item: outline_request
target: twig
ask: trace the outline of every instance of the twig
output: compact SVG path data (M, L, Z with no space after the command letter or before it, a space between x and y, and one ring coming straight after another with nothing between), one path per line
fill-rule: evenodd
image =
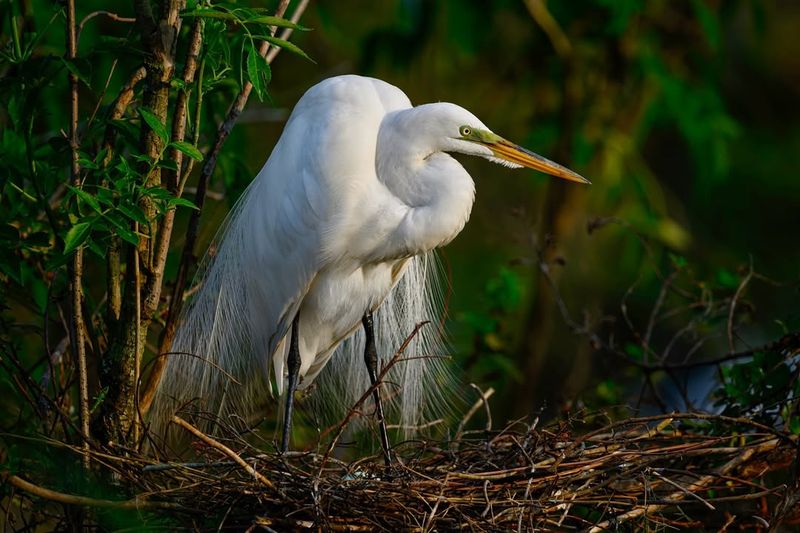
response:
M441 488L438 497L437 497L428 517L427 518L423 527L423 533L427 532L432 530L433 522L437 511L439 506L443 499L443 495L448 485L449 479L449 473L445 475L445 478L441 485Z
M290 18L290 22L297 23L308 6L309 0L301 0ZM282 48L275 46L273 46L266 55L265 58L270 65ZM278 38L287 41L293 32L293 28L289 27L283 29ZM282 2L277 11L281 11L281 16L288 6L288 2ZM272 33L274 36L274 28Z
M232 450L218 441L203 433L192 425L176 415L174 415L171 420L178 425L210 446L220 451L229 457L260 482L272 490L277 490L276 486L262 474L257 471Z
M140 379L142 351L141 326L142 317L141 294L140 259L139 249L133 246L132 253L133 251L134 270L133 274L135 289L134 288L135 304L135 314L134 318L136 327L134 339L135 341L134 364L134 383L138 383ZM140 432L140 421L138 416L133 416L132 426L133 432L133 442L138 443ZM134 407L138 414L138 397L134 394ZM134 231L138 231L138 222L134 222Z
M89 507L137 510L150 509L179 510L185 512L199 512L194 509L188 508L172 502L160 502L148 501L138 496L128 500L119 501L98 499L59 492L33 484L15 475L8 475L4 478L13 486L37 497L64 504Z
M733 353L735 351L735 347L733 335L733 322L736 306L741 294L748 284L753 275L753 268L752 259L751 257L748 273L740 283L731 301L729 309L727 324L727 332L729 347L729 353Z
M81 21L78 26L77 33L77 41L79 42L84 26L88 21L98 16L104 16L114 21L126 23L135 23L137 18L123 17L115 13L103 10L99 10L88 14Z
M470 408L464 416L459 424L455 434L454 440L459 441L463 433L464 428L469 421L481 406L486 404L489 398L495 393L495 389L491 387L484 392L479 389L480 388L475 387L479 392L480 397ZM487 409L487 414L491 421L490 414ZM469 385L474 386L474 383Z
M663 481L671 485L686 494L686 495L698 500L711 510L716 510L716 508L706 500L701 497L697 494L693 492L664 476L657 471L653 469L649 469L648 472L653 474Z

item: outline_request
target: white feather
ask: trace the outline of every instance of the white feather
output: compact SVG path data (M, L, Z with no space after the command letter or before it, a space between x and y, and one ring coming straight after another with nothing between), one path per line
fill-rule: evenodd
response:
M270 393L280 395L285 391L287 353L292 319L299 312L300 388L306 387L321 373L316 397L330 409L345 411L370 386L363 359L362 315L376 309L376 334L379 354L384 361L392 356L419 321L430 321L407 348L408 360L396 366L387 380L400 388L389 392L394 408L391 422L414 427L441 405L448 373L440 356L445 354L434 250L452 240L467 222L474 199L474 183L462 166L444 152L455 151L495 159L487 147L458 138L460 126L487 129L472 113L452 104L431 104L414 108L400 90L379 80L345 75L322 81L300 99L268 161L241 197L215 239L198 276L199 288L183 314L149 418L153 432L164 437L171 414L187 403L218 416L252 420Z

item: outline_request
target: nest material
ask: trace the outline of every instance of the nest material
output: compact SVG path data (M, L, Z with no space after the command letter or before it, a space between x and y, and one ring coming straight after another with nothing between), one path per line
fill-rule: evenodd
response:
M94 458L119 473L139 495L116 506L139 509L145 521L193 524L192 528L250 528L280 531L309 529L338 531L547 530L574 530L599 531L640 528L659 524L681 527L750 528L799 522L797 503L800 490L792 463L797 461L797 438L747 420L701 414L674 414L661 417L633 418L579 434L579 423L565 422L543 429L516 424L501 431L467 432L452 442L406 441L395 448L396 461L386 468L380 455L347 463L321 453L263 454L249 447L238 453L214 438L204 435L182 418L175 422L191 433L208 460L194 463L159 463L144 457L103 455ZM22 478L11 476L12 485L36 493L16 483Z

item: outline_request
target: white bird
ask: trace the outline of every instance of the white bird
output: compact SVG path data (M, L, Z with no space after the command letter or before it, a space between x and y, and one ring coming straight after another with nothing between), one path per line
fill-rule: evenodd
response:
M235 206L208 253L198 290L183 316L150 415L151 429L163 436L173 412L192 400L213 414L249 419L271 393L286 396L282 451L288 447L295 389L307 387L331 360L320 394L323 401L348 406L376 380L378 354L389 358L418 322L437 319L435 269L431 268L430 253L454 239L470 217L476 190L471 176L449 153L472 154L509 167L528 167L571 181L589 183L581 176L496 135L469 111L448 102L413 106L403 91L378 79L349 75L327 79L309 89L296 105L269 159ZM439 358L418 357L397 366L391 379L400 386L396 397L401 425L412 426L419 422L428 400L440 390ZM439 327L425 329L416 341L419 354L442 353ZM388 461L388 445L380 394L373 394L384 453ZM369 372L360 369L362 356Z

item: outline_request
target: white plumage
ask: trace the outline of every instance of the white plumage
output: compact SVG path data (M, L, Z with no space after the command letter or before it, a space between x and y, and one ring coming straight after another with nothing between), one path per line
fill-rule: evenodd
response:
M198 280L201 285L183 316L151 412L151 429L162 435L173 410L190 401L221 417L233 414L248 421L270 392L284 395L292 321L298 316L299 388L307 387L330 361L317 392L322 402L347 408L370 384L363 362L363 335L358 334L364 314L376 310L376 335L380 357L389 358L419 321L432 320L409 348L410 355L440 355L444 352L437 306L436 269L430 252L454 239L469 218L475 194L474 183L464 168L446 152L468 153L513 166L526 165L577 181L584 179L497 136L472 114L454 104L442 103L413 107L404 92L382 81L358 76L338 76L315 85L300 99L268 161L245 192L215 239ZM441 389L442 361L436 358L416 358L398 365L390 379L401 388L393 396L400 425L419 424L430 395Z

